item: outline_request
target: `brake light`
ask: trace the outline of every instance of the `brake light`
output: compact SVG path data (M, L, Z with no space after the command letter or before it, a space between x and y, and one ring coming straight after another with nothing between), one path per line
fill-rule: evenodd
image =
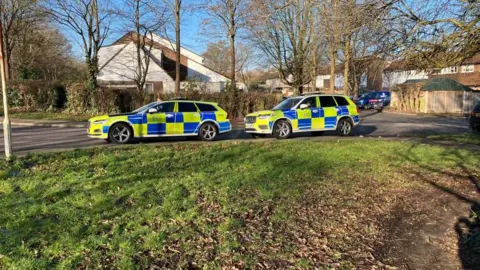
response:
M230 115L227 111L226 119L227 117L227 120L230 120Z
M360 111L358 106L356 106L357 114L360 114Z

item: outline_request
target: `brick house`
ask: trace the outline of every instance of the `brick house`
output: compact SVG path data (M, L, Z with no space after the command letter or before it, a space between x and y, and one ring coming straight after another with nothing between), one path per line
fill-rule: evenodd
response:
M469 87L475 90L480 90L480 53L468 59L456 66L447 67L429 74L429 78L446 78L453 79L464 85Z

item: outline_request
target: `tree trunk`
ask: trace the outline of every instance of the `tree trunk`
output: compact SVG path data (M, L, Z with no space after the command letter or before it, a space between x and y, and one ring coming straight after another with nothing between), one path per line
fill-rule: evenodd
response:
M180 20L181 0L175 0L176 6L175 16L176 24L175 28L176 36L176 67L175 88L175 92L176 96L179 96L180 91L181 61L181 48L180 43L181 37Z
M343 81L344 95L349 96L349 81L350 71L351 49L351 36L349 33L346 38L345 42L344 51L344 55L345 59L344 64L344 76Z
M231 70L230 74L231 82L230 89L232 92L236 90L236 63L235 39L235 34L231 34L230 37L230 45L231 65ZM232 23L233 27L235 27L234 24L233 20Z
M336 66L335 60L336 54L335 49L333 44L330 44L329 52L330 58L330 89L331 93L334 93L335 91L335 64Z

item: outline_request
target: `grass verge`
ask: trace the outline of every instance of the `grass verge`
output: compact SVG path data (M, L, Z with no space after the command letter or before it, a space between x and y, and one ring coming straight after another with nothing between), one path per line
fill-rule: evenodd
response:
M92 117L91 115L74 115L66 113L58 112L30 112L12 111L9 116L13 119L20 119L43 120L59 120L79 122L83 122L88 121L88 119ZM3 117L3 112L2 115Z
M480 145L480 133L475 133L471 132L469 133L448 134L427 135L424 136L425 138L435 140L444 140L453 141L461 143L472 144Z
M405 190L421 188L424 184L412 177L412 169L425 176L454 171L458 166L478 173L479 154L461 150L399 142L380 141L304 142L285 142L197 144L185 144L169 146L136 146L120 148L80 150L51 154L34 154L16 160L11 164L0 163L0 209L5 209L0 216L0 268L35 269L57 268L61 269L110 268L130 269L156 266L163 268L214 268L234 266L240 268L351 268L378 265L369 250L382 228L378 220Z

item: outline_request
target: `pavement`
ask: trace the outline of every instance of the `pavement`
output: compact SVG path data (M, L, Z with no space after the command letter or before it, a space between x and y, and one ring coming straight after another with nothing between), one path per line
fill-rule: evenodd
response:
M30 152L57 151L70 149L94 147L109 147L113 145L103 140L87 138L85 126L79 126L85 123L74 123L62 121L44 121L22 120L23 125L16 121L12 121L12 131L13 151L15 155L24 155ZM377 137L389 138L406 137L416 134L440 134L470 132L465 118L455 117L444 117L428 115L408 115L384 112L380 113L372 111L361 111L361 123L354 129L352 137ZM255 140L238 126L232 132L220 135L217 141L226 141L235 140L240 141ZM159 138L137 141L132 143L163 144L191 142L185 138L173 138ZM313 137L308 133L294 134L294 140L316 139L321 140L338 138L334 132L327 132L322 136ZM3 129L0 141L0 155L4 154ZM268 138L264 140L274 140Z

